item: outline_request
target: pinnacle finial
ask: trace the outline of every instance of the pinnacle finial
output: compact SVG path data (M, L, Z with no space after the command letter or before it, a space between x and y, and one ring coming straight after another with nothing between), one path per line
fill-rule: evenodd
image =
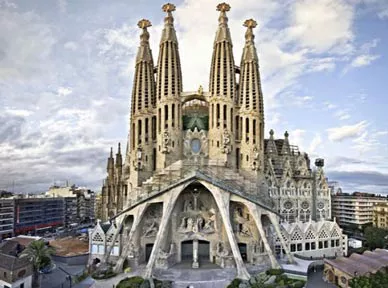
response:
M231 9L230 5L224 2L217 5L217 11L223 12L227 12L230 11L230 7Z
M162 8L163 11L168 13L171 12L172 12L176 10L176 6L173 4L171 3L167 3L163 5Z
M118 146L118 154L122 153L121 152L121 144L119 141Z
M274 135L274 132L272 128L269 133L271 137L272 136Z
M284 133L285 138L288 138L289 134L288 131L285 131L285 135Z
M111 147L110 154L111 157L113 157L113 147Z
M152 26L151 22L149 20L145 19L141 19L138 23L138 27L142 29L145 29Z
M257 22L253 19L248 19L244 22L243 26L249 28L255 28L257 26Z

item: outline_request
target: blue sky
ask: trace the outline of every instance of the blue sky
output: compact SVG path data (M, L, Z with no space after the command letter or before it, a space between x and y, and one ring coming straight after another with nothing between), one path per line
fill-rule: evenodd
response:
M129 109L135 55L139 42L138 20L145 18L151 21L151 47L156 61L164 14L161 10L162 1L102 0L0 0L0 188L24 192L42 192L55 182L62 183L67 180L99 190L105 174L106 162L110 147L127 141ZM310 154L310 158L324 157L327 177L331 180L337 180L346 192L361 191L388 194L388 118L386 110L388 102L386 95L388 75L388 0L233 0L228 2L232 8L228 14L234 47L235 64L239 65L244 39L244 19L253 18L260 24L255 30L257 47L259 54L265 105L266 135L272 127L276 137L282 138L285 131L289 132L291 142ZM199 0L176 1L175 23L179 41L185 91L197 90L200 85L207 88L213 41L217 25L218 12L214 9L219 1Z

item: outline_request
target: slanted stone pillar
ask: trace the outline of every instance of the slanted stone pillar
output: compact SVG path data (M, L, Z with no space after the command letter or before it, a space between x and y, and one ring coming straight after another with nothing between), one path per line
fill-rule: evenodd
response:
M127 240L123 245L125 245L118 260L115 265L114 270L118 274L122 269L125 260L128 256L129 253L128 253L131 247L131 243L133 240L133 236L135 232L138 228L139 224L143 217L145 211L148 206L147 202L139 205L136 209L137 209L136 215L134 215L134 221L130 230ZM125 217L123 217L121 223L125 222Z
M161 244L164 238L166 233L166 229L172 212L179 194L182 190L182 186L178 186L163 195L165 197L163 203L163 213L160 224L158 232L155 240L151 254L144 273L144 278L152 278L152 271L160 249L161 248Z
M261 213L258 208L256 204L249 202L244 203L246 204L251 214L252 215L258 229L259 233L264 245L264 247L269 257L271 263L271 267L274 268L280 268L280 266L273 254L272 250L269 244L262 225L261 218Z
M281 232L277 217L274 213L269 213L268 215L271 222L275 229L276 233L279 238L284 250L286 253L288 260L289 263L294 263L294 260L288 248L288 247L281 234Z
M250 280L250 275L246 268L242 259L234 233L230 219L229 205L230 203L230 193L221 190L217 187L201 182L203 184L207 187L211 186L210 190L214 197L220 212L223 222L225 226L228 238L232 251L236 265L237 270L237 274L236 278L238 278L246 280Z
M193 242L193 259L192 268L199 268L198 255L198 239L194 239Z

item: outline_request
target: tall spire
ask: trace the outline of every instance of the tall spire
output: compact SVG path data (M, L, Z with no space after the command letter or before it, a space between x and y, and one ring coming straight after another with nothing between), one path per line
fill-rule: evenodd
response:
M239 93L240 107L243 109L249 110L260 114L260 118L264 118L263 111L263 97L261 87L261 83L259 69L259 62L254 42L254 37L253 30L257 25L256 21L252 19L249 19L244 22L244 26L248 28L245 34L245 45L243 51L240 68L241 68L240 84Z
M136 114L141 111L147 110L155 106L156 102L155 93L155 88L153 68L154 66L153 62L152 53L149 44L149 38L150 36L147 28L151 26L151 21L143 19L138 22L138 27L142 29L142 32L140 36L140 45L138 49L136 60L135 73L132 95L132 115Z
M233 48L230 32L228 25L228 19L225 13L230 10L230 5L226 3L221 3L217 5L217 11L220 11L219 22L219 26L217 30L214 42L210 76L210 91L212 96L221 96L228 97L235 100L236 79L235 81L235 66L232 48Z
M157 86L157 91L158 99L170 97L179 97L182 90L182 76L179 53L178 50L178 43L173 23L174 23L174 19L172 13L175 9L175 4L168 3L162 6L162 10L167 13L167 14L164 20L164 28L162 32L158 61Z

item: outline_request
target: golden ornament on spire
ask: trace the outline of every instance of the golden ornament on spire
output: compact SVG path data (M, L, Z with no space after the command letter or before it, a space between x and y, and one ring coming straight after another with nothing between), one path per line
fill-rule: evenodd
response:
M217 11L225 12L230 11L230 7L231 9L230 5L224 2L217 5Z
M252 19L249 19L245 21L243 25L244 26L248 28L255 28L257 26L257 22L256 21Z
M168 13L169 12L175 11L176 10L176 6L175 5L171 3L166 3L168 4L164 4L162 7L162 9L163 11Z
M138 27L142 29L144 29L148 27L151 27L152 25L150 21L146 19L143 19L138 22Z

